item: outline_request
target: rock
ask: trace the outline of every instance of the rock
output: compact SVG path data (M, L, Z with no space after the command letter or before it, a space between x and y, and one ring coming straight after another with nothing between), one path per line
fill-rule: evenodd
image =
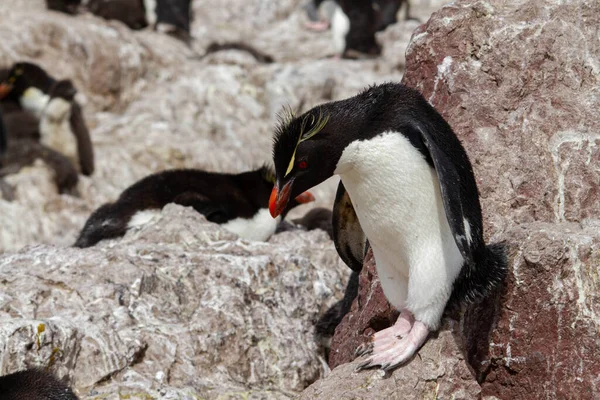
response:
M68 376L80 399L90 399L111 395L165 398L242 398L288 399L319 378L326 369L313 336L315 323L321 311L341 296L348 273L326 233L297 231L276 235L270 243L245 241L209 222L190 208L167 205L159 217L137 231L130 232L121 240L106 241L86 250L40 245L0 256L0 278L3 288L0 298L0 374L7 374L29 366L50 367L60 379Z
M471 159L481 195L487 241L505 240L509 246L511 272L505 288L487 300L464 308L461 316L451 313L445 325L460 322L456 339L481 387L482 397L515 399L546 398L597 398L600 394L598 376L600 372L598 330L600 326L597 267L600 242L598 153L600 122L595 116L600 105L600 48L596 39L600 4L581 1L561 5L552 1L516 3L462 0L445 6L415 31L407 51L407 69L402 82L418 89L444 115L463 143ZM367 264L362 274L359 296L351 311L337 329L333 341L330 364L334 366L353 360L352 352L375 322L386 328L393 317L371 265ZM344 365L336 368L337 376L317 383L311 387L344 386L357 379ZM399 370L413 370L416 359ZM428 341L421 354L440 337ZM377 392L384 384L376 383L371 391Z
M384 400L391 399L397 400L412 399L480 399L481 389L473 375L454 336L460 333L456 331L458 324L452 326L445 326L436 338L427 342L416 357L405 367L397 369L388 376L384 377L379 370L370 370L357 373L353 371L359 362L343 364L334 369L325 379L317 381L304 391L299 398L307 400L318 399L351 399L355 400L378 399Z

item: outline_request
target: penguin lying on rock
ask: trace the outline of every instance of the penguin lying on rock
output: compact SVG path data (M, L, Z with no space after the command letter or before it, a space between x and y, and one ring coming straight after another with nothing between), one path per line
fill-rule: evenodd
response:
M40 142L71 159L74 164L80 166L81 172L85 175L91 175L94 170L94 157L91 139L80 106L75 100L76 89L69 80L55 80L44 70L36 64L22 62L16 64L11 68L5 81L0 84L0 99L8 96L19 103L23 111L29 112L40 121L39 130ZM14 125L16 129L20 129L18 125ZM8 135L12 137L10 129Z
M278 223L290 209L302 203L314 201L314 197L309 193L299 193L282 212L282 217L274 221L269 215L268 207L269 198L274 180L274 172L268 167L264 166L256 170L235 174L216 173L190 169L164 171L144 178L126 189L116 202L103 205L89 217L74 246L82 248L92 246L101 240L122 236L131 228L145 224L167 204L172 203L193 207L196 211L204 215L207 220L218 224L243 238L261 241L267 240L275 231Z
M269 204L273 218L285 211L288 200L335 174L341 178L335 203L333 229L336 247L342 259L354 270L360 270L365 251L365 235L372 248L381 285L387 298L401 313L393 326L376 333L357 349L356 356L367 356L357 369L379 366L385 371L409 361L426 340L430 332L437 330L447 302L480 299L503 283L507 270L506 250L502 244L486 245L483 238L482 216L476 183L467 154L448 123L418 92L401 84L388 83L371 87L354 97L316 107L298 117L291 116L282 121L275 134L273 152L277 180Z
M77 397L69 387L60 381L53 375L40 369L30 369L21 371L0 377L0 392L2 400L78 400Z

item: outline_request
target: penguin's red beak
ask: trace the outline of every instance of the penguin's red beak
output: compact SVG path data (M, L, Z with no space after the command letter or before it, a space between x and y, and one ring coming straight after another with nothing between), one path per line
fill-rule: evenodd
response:
M0 83L0 99L2 99L6 97L11 91L12 90L12 86L6 83Z
M288 203L291 191L293 180L291 180L283 186L283 188L279 191L277 185L274 186L270 197L269 204L269 209L271 214L274 219L281 214L285 209Z
M309 203L315 201L315 197L310 192L306 191L296 197L295 199L298 203L303 204Z

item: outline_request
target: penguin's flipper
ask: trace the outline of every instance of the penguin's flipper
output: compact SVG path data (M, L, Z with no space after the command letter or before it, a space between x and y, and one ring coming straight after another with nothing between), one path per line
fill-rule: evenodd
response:
M341 259L354 271L359 273L362 269L364 256L366 248L366 237L363 231L349 196L342 182L340 181L338 188L334 205L332 218L333 236L336 249Z
M475 266L474 252L485 247L483 239L481 210L477 188L471 165L467 155L460 142L452 132L451 128L434 130L416 123L413 127L418 130L433 162L438 178L446 216L457 245L466 263L470 266Z
M196 211L205 216L208 221L216 223L225 223L229 218L229 214L226 209L226 208L219 204L212 201L207 197L195 192L185 192L175 197L173 203L185 206L193 207Z
M75 135L77 140L78 155L81 171L84 175L89 176L94 172L94 157L93 148L88 128L85 122L81 108L75 100L71 104L71 113L69 122L72 131Z

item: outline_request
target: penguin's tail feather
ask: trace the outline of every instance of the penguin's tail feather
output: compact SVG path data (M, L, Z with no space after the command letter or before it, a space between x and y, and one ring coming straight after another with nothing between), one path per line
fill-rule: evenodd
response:
M488 245L477 259L475 265L464 265L454 284L450 302L463 302L472 303L486 297L504 284L508 270L507 246L505 242L500 242Z

